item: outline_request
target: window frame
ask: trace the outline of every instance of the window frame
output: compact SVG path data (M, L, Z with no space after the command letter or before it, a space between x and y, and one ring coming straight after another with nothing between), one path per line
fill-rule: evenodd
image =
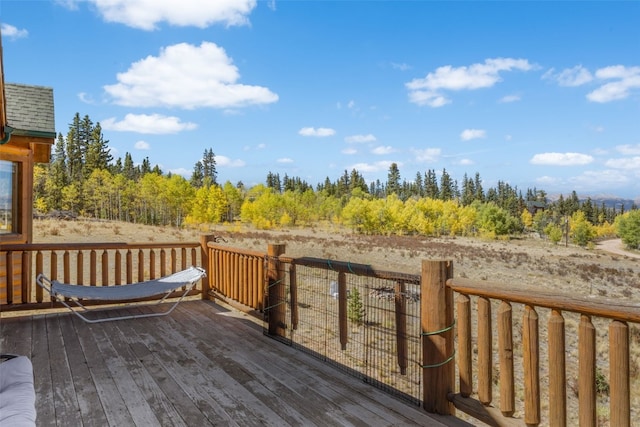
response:
M2 160L16 164L17 172L15 175L16 181L13 185L17 193L13 195L12 201L15 205L15 217L11 221L16 223L12 225L13 231L6 233L0 233L0 243L6 244L11 243L29 243L31 233L30 202L28 198L32 193L31 189L32 181L28 178L31 172L32 158L30 154L24 154L12 152L7 152L3 150L0 156Z

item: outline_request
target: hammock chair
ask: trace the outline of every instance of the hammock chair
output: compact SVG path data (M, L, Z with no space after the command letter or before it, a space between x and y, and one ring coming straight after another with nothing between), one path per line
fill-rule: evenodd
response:
M86 322L91 323L148 317L169 315L191 290L200 279L206 275L205 270L199 267L191 267L182 271L157 279L137 283L112 286L90 286L67 284L47 278L44 274L39 274L36 280L37 284L47 291L57 300ZM82 304L82 300L96 300L126 303L147 298L163 296L154 304L159 304L163 302L175 291L185 286L184 291L177 301L166 311L97 319L91 319L82 314L94 311ZM67 301L68 299L77 305L82 311L75 310Z

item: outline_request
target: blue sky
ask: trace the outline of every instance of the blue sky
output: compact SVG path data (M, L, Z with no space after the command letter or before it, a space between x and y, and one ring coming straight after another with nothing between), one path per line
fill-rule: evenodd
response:
M5 81L54 87L57 131L65 134L76 111L99 123L116 159L130 152L137 163L148 157L154 166L189 177L205 149L214 149L219 181L242 182L249 186L264 182L268 172L302 178L313 185L357 169L368 181L386 181L390 164L397 162L402 178L411 181L420 172L445 169L456 180L479 173L486 189L501 180L524 190L535 187L553 194L577 191L580 196L610 194L640 200L640 2L409 1L99 0L32 1L0 0Z

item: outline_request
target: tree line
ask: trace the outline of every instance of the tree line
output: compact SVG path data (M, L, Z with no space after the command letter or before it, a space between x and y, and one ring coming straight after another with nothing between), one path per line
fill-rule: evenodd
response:
M196 162L190 179L164 172L156 165L152 167L148 157L139 165L135 165L129 152L122 158L113 159L99 123L94 124L90 118L76 113L66 135L59 134L49 164L36 166L34 177L34 207L43 213L55 210L70 210L83 216L148 224L182 226L237 221L250 223L259 228L310 225L323 221L341 224L361 233L376 234L469 235L504 236L532 230L555 241L570 237L578 244L586 244L599 235L616 233L616 218L625 212L586 200L580 201L575 191L550 203L546 191L534 188L523 191L500 180L496 186L485 189L479 172L472 177L465 174L459 183L444 169L439 173L431 169L416 174L413 180L403 180L396 162L390 165L386 181L367 182L358 170L346 171L333 182L329 177L315 187L299 177L268 172L265 183L246 188L242 182L219 184L215 156L212 148L204 150L203 157Z

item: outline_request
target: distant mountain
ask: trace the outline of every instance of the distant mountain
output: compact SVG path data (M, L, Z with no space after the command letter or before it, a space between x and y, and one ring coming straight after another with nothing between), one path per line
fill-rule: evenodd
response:
M614 195L604 194L600 194L598 195L579 195L578 197L581 203L590 198L593 205L601 206L604 202L605 207L610 208L614 208L619 211L623 205L625 212L629 210L634 206L640 209L640 199L632 200L634 199L625 199ZM548 199L551 201L557 201L560 195L559 193L554 195L549 195ZM571 196L570 194L564 195L562 195L565 200Z

